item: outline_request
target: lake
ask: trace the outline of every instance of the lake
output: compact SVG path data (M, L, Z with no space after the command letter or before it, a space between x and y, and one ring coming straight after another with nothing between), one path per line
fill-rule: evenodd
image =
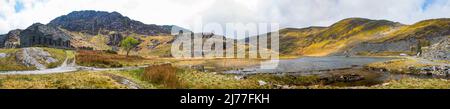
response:
M274 69L262 69L258 66L246 68L239 70L237 70L227 71L223 73L232 74L246 74L267 73L317 73L321 71L352 68L358 67L362 67L364 65L371 63L388 61L393 59L397 59L398 58L378 57L349 57L333 56L331 57L304 57L296 59L279 60L279 62L278 66Z

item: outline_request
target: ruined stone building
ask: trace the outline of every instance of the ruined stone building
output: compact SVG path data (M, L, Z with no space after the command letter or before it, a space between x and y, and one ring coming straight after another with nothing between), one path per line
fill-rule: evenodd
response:
M73 48L71 45L70 41L71 37L70 35L57 28L45 25L38 23L36 23L24 30L15 30L11 31L7 34L2 36L0 39L0 43L2 48L9 48L30 47L47 47L56 48L69 49Z

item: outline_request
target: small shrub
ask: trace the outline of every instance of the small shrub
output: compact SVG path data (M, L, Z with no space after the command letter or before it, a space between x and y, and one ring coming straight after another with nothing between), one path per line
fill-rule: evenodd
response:
M161 84L169 88L178 88L179 86L179 82L176 74L177 70L178 69L169 64L164 64L162 65L158 65L150 66L144 69L144 73L142 75L143 80L149 81L153 83L160 84Z
M105 53L114 54L118 54L117 51L109 50L105 50Z

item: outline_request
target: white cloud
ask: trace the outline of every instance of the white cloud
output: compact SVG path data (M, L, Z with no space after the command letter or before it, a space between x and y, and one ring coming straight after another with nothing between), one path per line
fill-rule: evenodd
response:
M0 0L0 34L8 32L10 30L19 28L23 29L36 22L47 23L51 20L59 16L67 14L72 11L83 10L89 10L116 11L133 19L137 20L150 24L170 24L186 26L192 23L196 17L201 16L204 22L214 22L222 24L236 22L278 22L284 27L327 26L342 19L350 17L361 17L375 19L384 19L401 22L401 23L410 24L421 20L433 18L450 17L450 0L437 0L426 9L428 10L422 10L422 6L425 0L188 0L92 0L21 0L25 8L18 13L16 13L14 8L16 0Z

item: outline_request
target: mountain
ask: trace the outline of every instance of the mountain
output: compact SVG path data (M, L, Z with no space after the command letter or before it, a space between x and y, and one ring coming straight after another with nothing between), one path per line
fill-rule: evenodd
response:
M172 35L171 36L172 29L177 32L181 30L189 33L189 30L173 25L161 25L147 24L131 19L116 12L92 11L88 10L86 11L75 11L65 15L56 18L52 20L47 24L36 23L23 30L14 30L4 35L0 35L0 48L11 48L35 46L42 46L60 48L94 49L97 50L118 50L117 47L120 41L125 37L131 36L136 38L145 43L145 37L151 36L153 37L160 36L169 37L165 39L171 39Z
M403 26L397 29L393 30L387 34L385 34L381 37L356 45L350 49L349 48L349 53L358 55L365 54L379 55L383 54L388 55L403 53L414 55L421 51L421 47L427 47L434 44L447 39L450 34L450 19L446 18L441 19L435 19L427 20L416 23L412 25Z
M110 12L96 11L75 11L65 15L61 16L51 21L48 25L62 28L71 31L87 33L93 35L102 34L106 34L111 31L122 33L126 32L127 33L133 33L137 34L154 36L159 35L167 35L171 34L172 27L181 28L176 26L170 25L161 25L163 26L152 24L147 25L139 21L133 20L125 16L124 16L117 12L113 12L109 13Z
M402 24L394 22L383 20L373 20L361 18L349 18L340 21L328 27L311 27L298 29L294 28L287 28L279 30L280 38L280 53L283 55L306 56L322 56L333 55L340 52L344 51L353 45L373 39L380 37L385 33L393 29L403 26Z
M288 28L282 29L277 32L280 34L280 51L281 55L292 56L318 56L341 55L391 55L408 54L413 55L423 51L421 49L440 43L447 41L450 35L450 18L424 20L411 25L406 25L395 22L384 20L375 20L363 18L348 18L337 22L329 27ZM121 52L118 48L120 41L126 37L133 37L138 39L140 43L136 53L154 56L166 56L170 55L170 47L176 37L170 32L182 30L185 32L191 32L178 26L168 25L162 25L147 24L131 19L116 12L90 11L75 11L68 14L56 18L47 24L36 23L24 30L14 30L4 35L0 35L0 47L13 48L18 47L41 46L60 48L72 48L102 50L113 50ZM440 49L433 49L427 51L443 51ZM249 47L249 45L234 45L239 46ZM269 35L274 33L266 33ZM201 35L204 37L209 35Z
M349 19L344 19L328 27L289 28L279 30L280 38L280 54L287 56L318 56L341 55L370 55L374 56L387 55L393 55L397 56L400 54L404 54L415 55L423 49L417 49L423 47L427 47L447 39L450 34L450 20L446 18L440 19L433 19L422 21L412 25L406 25L395 22L384 20L374 20L362 18L347 18ZM268 35L273 33L267 33Z

